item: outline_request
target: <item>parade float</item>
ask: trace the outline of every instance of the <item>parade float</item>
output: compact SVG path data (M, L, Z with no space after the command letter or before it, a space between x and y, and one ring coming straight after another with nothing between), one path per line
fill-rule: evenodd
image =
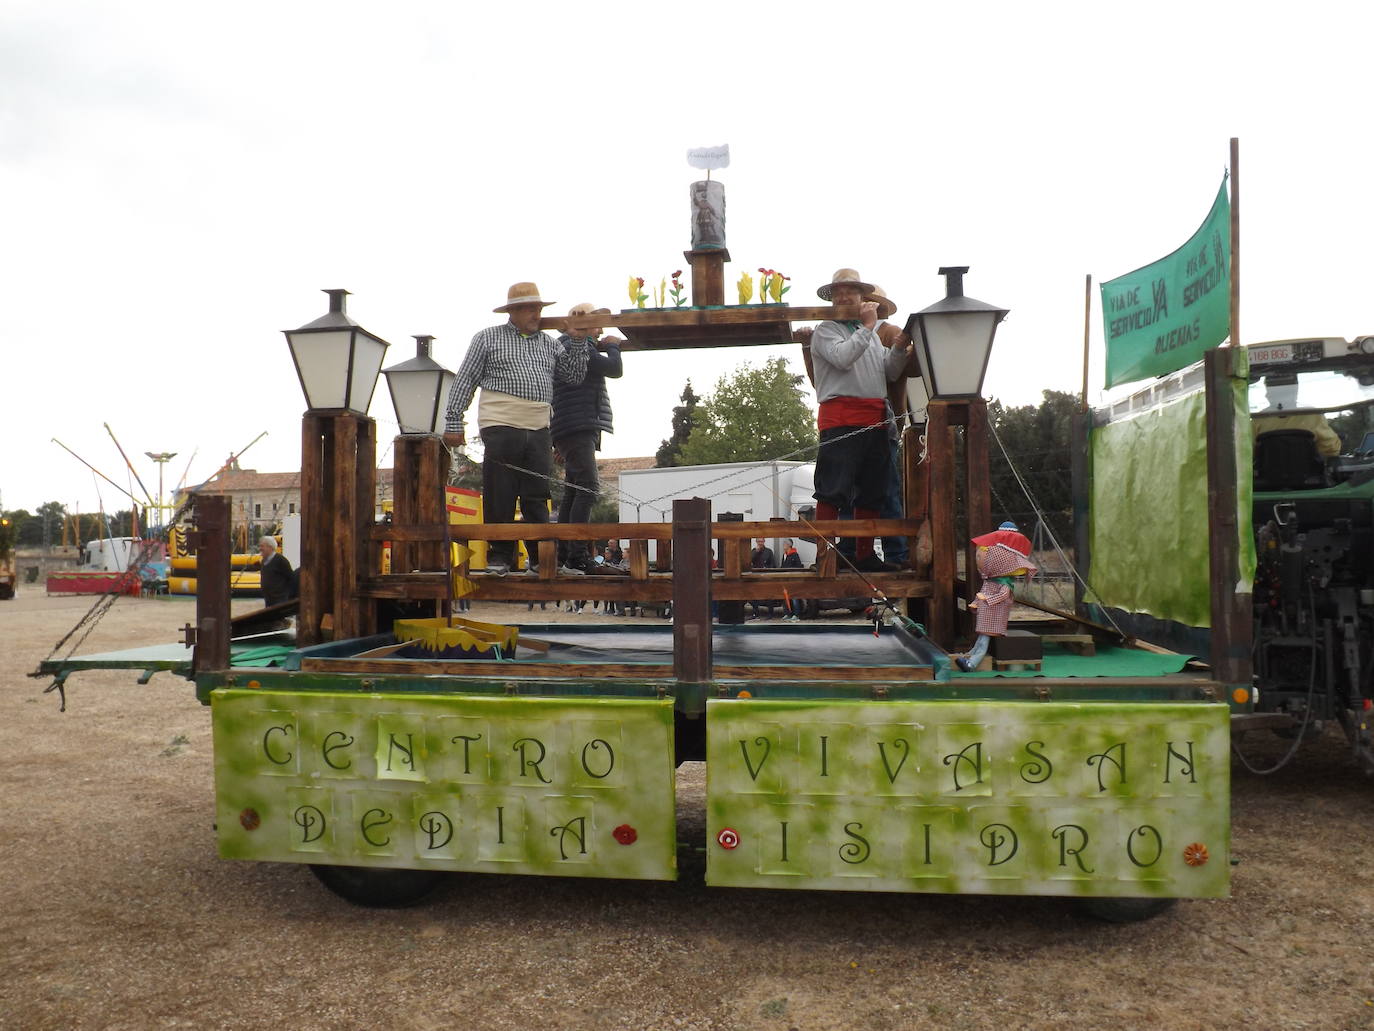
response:
M522 524L450 524L442 506L450 456L441 443L442 368L387 369L402 434L396 438L391 522L373 520L376 423L366 415L388 344L348 317L343 290L330 291L330 311L287 336L304 390L301 571L294 636L271 631L283 607L229 619L229 513L222 497L196 500L194 540L202 583L184 645L47 660L56 688L79 668L114 667L184 674L211 711L215 752L216 838L223 858L307 864L329 888L362 905L411 904L450 871L674 880L679 847L704 848L709 886L1067 896L1117 920L1150 916L1180 898L1220 898L1229 892L1229 719L1251 705L1248 657L1215 632L1210 667L1070 613L996 638L980 668L962 673L950 656L973 638L979 590L976 538L994 531L988 485L988 415L981 384L1002 310L963 295L964 267L945 268L946 296L909 319L929 399L925 424L903 429L903 517L883 520L718 520L707 501L684 494L663 521L540 526L538 576L493 577L472 565L471 542L520 540L532 531ZM615 327L629 352L787 343L797 323L858 317L858 306L725 303L723 194L693 205L690 303L543 322L548 329ZM1206 565L1217 582L1241 582L1236 448L1221 426L1234 425L1237 369L1212 357L1201 405L1208 421L1204 489L1218 499ZM672 625L490 625L455 616L455 598L529 602L574 596L591 600L671 604ZM794 599L869 596L871 624L732 624L731 607L783 593ZM857 573L832 547L836 535L923 535L930 554L895 572ZM628 576L570 578L557 574L559 540L627 540ZM675 767L687 760L706 762L706 841L680 843L675 823ZM751 570L748 541L757 536L808 538L818 546L812 569ZM1240 608L1223 597L1220 624L1234 631Z

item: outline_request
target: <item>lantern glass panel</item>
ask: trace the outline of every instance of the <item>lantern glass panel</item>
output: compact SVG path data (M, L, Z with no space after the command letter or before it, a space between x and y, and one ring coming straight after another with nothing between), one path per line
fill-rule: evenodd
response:
M447 395L446 384L452 382L453 374L437 369L424 369L411 371L386 371L386 375L397 419L402 433L436 433L436 421L442 424L442 414ZM440 398L438 408L440 415L436 420L436 397Z
M440 378L440 385L436 400L431 432L442 434L446 427L446 414L448 399L456 373L444 369Z
M353 368L349 396L346 407L361 414L367 413L388 344L363 330L355 330Z
M928 313L921 316L923 334L926 339L920 355L923 375L932 386L935 396L979 396L993 336L998 319L996 311L980 312ZM934 365L934 369L926 367L928 362Z
M306 398L308 409L337 409L345 407L350 339L354 333L350 328L319 332L295 332L287 334Z
M924 379L920 377L913 376L907 379L906 385L907 407L913 421L917 423L923 423L927 421L927 411L929 396Z

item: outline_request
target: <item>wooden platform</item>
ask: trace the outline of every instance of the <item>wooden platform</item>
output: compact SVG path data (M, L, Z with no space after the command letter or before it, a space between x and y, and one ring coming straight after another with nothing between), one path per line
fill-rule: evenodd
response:
M621 351L642 351L791 343L792 323L859 318L859 306L818 306L794 307L784 304L751 304L698 307L635 309L583 318L555 317L541 319L540 328L562 332L572 328L588 329L598 326L618 331L627 340Z

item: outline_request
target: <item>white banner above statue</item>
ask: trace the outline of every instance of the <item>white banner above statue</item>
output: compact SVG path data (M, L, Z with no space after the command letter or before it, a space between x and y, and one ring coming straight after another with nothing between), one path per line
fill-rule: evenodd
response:
M730 157L728 144L719 146L688 149L687 155L690 167L708 170L718 169L728 167Z

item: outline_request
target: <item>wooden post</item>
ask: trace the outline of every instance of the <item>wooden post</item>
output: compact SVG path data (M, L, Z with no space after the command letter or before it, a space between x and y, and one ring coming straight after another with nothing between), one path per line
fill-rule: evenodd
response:
M325 490L324 436L326 419L307 412L302 421L301 495L302 529L299 576L300 586L297 634L297 645L308 646L322 642L322 624L333 594L333 563L328 559L331 540L330 494Z
M731 261L728 249L685 250L684 257L689 261L692 277L692 304L696 307L721 306L725 304L724 263Z
M198 496L194 502L196 527L194 543L197 550L196 634L192 663L194 673L227 670L230 664L230 500L223 496Z
M375 422L350 412L332 412L306 414L303 420L302 459L302 543L300 617L297 638L302 645L319 643L327 636L335 638L368 634L376 619L370 603L362 606L356 590L359 576L371 572L373 550L369 533L375 501Z
M334 579L332 596L333 636L335 640L356 636L358 600L354 592L358 569L356 539L360 517L357 503L355 471L358 441L358 423L346 413L330 418L331 423L326 440L326 469L333 474L325 487L333 496L331 536L333 546L329 559L334 564Z
M987 402L978 397L965 403L965 451L966 514L968 537L965 567L965 602L972 602L980 585L976 564L977 547L971 543L974 538L992 530L990 488ZM971 624L974 610L968 610Z
M353 476L355 517L353 525L355 561L354 574L346 585L352 601L355 621L347 636L369 636L376 632L376 600L360 598L357 592L359 579L380 574L380 542L372 541L370 531L375 522L376 496L376 423L370 418L354 417L356 453Z
M425 435L419 446L420 459L416 479L416 518L421 526L443 526L448 520L445 491L449 475L451 460L449 452L439 436ZM449 559L444 553L443 541L420 543L418 550L418 559L421 569L436 570L448 568Z
M743 562L742 547L746 542L739 539L727 538L720 541L720 565L724 579L738 581L742 568L747 568ZM744 601L719 601L715 606L720 624L741 624L745 622ZM744 522L744 514L726 512L719 515L719 522Z
M1075 579L1075 611L1079 616L1088 617L1084 596L1084 584L1089 582L1091 566L1090 527L1090 505L1092 486L1091 440L1093 416L1091 410L1085 408L1072 420L1071 465L1071 487L1072 509L1075 538L1075 566L1079 575Z
M395 437L393 443L392 496L392 527L405 528L421 524L416 507L417 500L415 488L418 477L419 453L414 443L419 439L415 436L403 434ZM392 538L390 552L390 569L393 574L407 573L420 569L417 544Z
M643 539L634 539L629 542L628 560L630 573L633 580L643 581L648 579L649 571L647 541Z
M404 434L394 439L392 524L397 527L441 527L447 517L443 488L448 479L449 456L439 437L431 435ZM414 543L392 540L391 567L393 573L406 573L417 570L432 571L445 568L442 541Z
M1238 591L1240 576L1240 551L1238 509L1238 476L1250 470L1238 470L1235 458L1236 433L1249 427L1238 427L1232 395L1237 353L1234 348L1215 348L1205 352L1209 551L1211 612L1210 659L1214 677L1222 683L1250 685L1252 677L1251 660L1253 630L1252 593Z
M932 569L933 591L928 610L930 636L947 649L953 646L957 568L954 453L951 421L950 402L931 400L927 410L927 442L930 488L929 502L932 543Z
M707 683L712 675L712 635L710 561L711 537L711 503L707 498L673 500L673 544L676 566L673 578L674 674L679 681L690 683Z

